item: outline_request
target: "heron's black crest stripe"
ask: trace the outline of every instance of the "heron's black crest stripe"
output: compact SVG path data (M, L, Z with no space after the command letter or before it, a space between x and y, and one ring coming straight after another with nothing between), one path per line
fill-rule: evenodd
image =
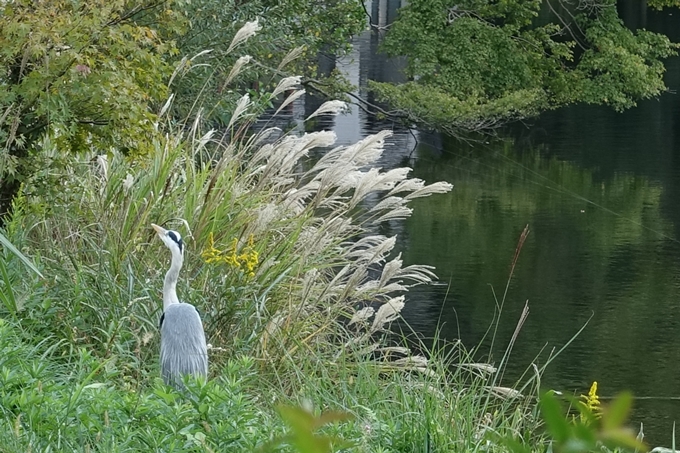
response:
M159 329L161 328L164 320L165 314L166 313L162 313L161 317L160 318L159 325Z
M177 233L175 231L169 230L167 234L174 242L178 244L180 251L183 249L183 242L181 236Z

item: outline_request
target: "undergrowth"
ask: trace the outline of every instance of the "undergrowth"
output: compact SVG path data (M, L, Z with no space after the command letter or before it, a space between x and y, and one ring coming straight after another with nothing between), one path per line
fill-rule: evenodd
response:
M476 363L459 343L423 356L384 340L391 322L399 317L409 287L434 280L433 268L422 265L405 266L394 248L397 240L376 233L378 226L410 216L409 200L451 190L449 183L430 184L408 176L409 168L385 170L376 167L389 133L383 132L346 147L334 147L335 135L326 131L295 135L271 128L253 134L250 99L242 96L225 131L206 130L199 117L191 126L164 121L165 138L152 139L147 154L134 160L114 149L95 149L81 156L63 156L59 172L37 175L54 190L19 194L2 235L31 259L44 278L28 271L19 254L4 246L0 255L0 443L6 451L263 451L296 448L300 451L326 451L340 447L361 452L440 452L509 451L505 438L529 449L542 449L536 414L536 379L530 377L520 392L500 386L494 366ZM152 222L180 231L186 242L185 260L178 287L180 298L202 311L212 365L208 382L188 382L187 393L179 394L160 383L158 363L162 276L170 260L150 227ZM298 77L283 79L271 97L287 93L284 106L301 97ZM43 138L40 151L47 159L61 154L56 141L49 135ZM329 101L307 119L339 111L343 104ZM305 407L303 413L284 408ZM312 149L322 157L311 158Z

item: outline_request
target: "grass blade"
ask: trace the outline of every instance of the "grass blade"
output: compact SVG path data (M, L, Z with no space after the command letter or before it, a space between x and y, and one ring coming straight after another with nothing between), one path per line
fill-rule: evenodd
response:
M28 257L27 257L18 250L1 232L0 234L0 243L7 249L18 257L22 261L23 261L26 266L42 278L45 278L41 273Z

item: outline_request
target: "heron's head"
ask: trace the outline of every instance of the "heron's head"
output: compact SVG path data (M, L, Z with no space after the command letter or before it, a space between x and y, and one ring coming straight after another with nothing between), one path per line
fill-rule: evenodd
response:
M151 224L151 225L157 233L160 238L164 243L173 253L177 252L181 255L183 251L183 242L181 236L178 232L171 230L167 230L155 224Z

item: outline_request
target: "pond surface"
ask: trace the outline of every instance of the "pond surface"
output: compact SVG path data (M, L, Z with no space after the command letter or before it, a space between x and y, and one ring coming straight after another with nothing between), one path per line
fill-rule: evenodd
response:
M544 365L551 352L567 344L581 328L585 328L549 366L542 380L543 386L568 393L585 394L593 380L604 398L627 388L636 394L634 426L642 422L649 444L670 446L673 423L680 420L680 140L680 95L669 93L621 114L604 107L576 106L545 114L527 124L512 125L500 133L508 139L468 144L434 134L406 130L378 120L355 108L351 115L336 118L333 127L342 143L353 143L364 136L386 128L395 130L381 164L386 167L410 165L415 176L430 182L445 180L455 185L452 193L416 201L414 214L408 221L392 223L382 233L399 235L399 248L408 264L434 264L441 282L411 290L403 315L408 323L423 338L461 339L468 348L479 346L481 358L498 362L509 343L526 302L530 313L518 336L504 377L506 385L513 385L532 364ZM354 53L334 64L363 88L367 79L399 81L402 62L376 55L377 37L367 34L356 40ZM641 12L624 1L624 17L631 26L663 32L680 42L680 14ZM667 84L674 90L680 89L680 58L668 60ZM505 297L502 301L520 235L527 224L530 231L522 247ZM503 305L493 348L486 335ZM380 19L387 22L394 9L387 9Z

